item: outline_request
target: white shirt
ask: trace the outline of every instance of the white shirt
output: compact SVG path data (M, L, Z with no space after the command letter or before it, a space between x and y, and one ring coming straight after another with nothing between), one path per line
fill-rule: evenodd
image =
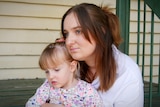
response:
M138 66L130 57L126 55L121 52L113 45L112 47L113 49L115 59L117 63L117 73L116 80L113 85L108 91L104 92L99 91L99 93L103 100L104 106L105 107L143 107L144 101L144 96L143 83L142 76L140 70ZM96 89L98 88L100 83L98 78L92 82L92 86L96 88Z

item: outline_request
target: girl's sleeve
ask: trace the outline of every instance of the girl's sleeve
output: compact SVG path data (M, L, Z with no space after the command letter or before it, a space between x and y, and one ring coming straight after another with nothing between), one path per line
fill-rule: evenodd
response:
M47 80L36 90L36 93L30 98L29 99L26 104L25 107L39 107L43 104L47 102L46 101L49 97L50 86Z
M36 101L36 94L30 98L27 102L25 106L26 107L40 107L41 104Z

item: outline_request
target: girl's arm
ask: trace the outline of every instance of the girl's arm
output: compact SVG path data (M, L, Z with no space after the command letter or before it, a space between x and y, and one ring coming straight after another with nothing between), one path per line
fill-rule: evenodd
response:
M39 107L40 107L40 105L44 104L49 96L49 88L50 90L49 86L50 87L47 81L45 81L36 91L36 93L30 98L29 99L26 104L25 107L36 107L34 106Z

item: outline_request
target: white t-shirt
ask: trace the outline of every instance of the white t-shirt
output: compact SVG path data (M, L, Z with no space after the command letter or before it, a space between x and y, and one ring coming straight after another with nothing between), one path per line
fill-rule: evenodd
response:
M108 91L104 92L99 91L99 93L103 100L104 106L105 107L143 107L144 101L144 93L142 76L140 70L138 66L130 57L126 55L121 52L113 45L114 46L112 46L116 62L117 62L117 75L115 83L113 85ZM92 86L96 88L96 89L98 88L100 83L98 78L92 82Z

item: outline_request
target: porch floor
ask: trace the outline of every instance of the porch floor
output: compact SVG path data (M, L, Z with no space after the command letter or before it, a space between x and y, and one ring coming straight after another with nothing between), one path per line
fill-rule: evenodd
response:
M44 79L18 79L14 80L0 80L0 107L24 107L26 102L27 102L27 101L35 92L37 88L38 87L43 83ZM152 107L160 107L160 95L154 95L152 101ZM149 107L148 104L148 94L147 96L148 88L148 84L149 83L145 82L145 107ZM154 84L153 86L153 90L155 90L157 89L157 85Z
M44 79L18 79L14 80L0 80L0 107L24 107L26 102L27 102L27 101L33 94L34 93L35 93L37 87L38 87L43 83Z

